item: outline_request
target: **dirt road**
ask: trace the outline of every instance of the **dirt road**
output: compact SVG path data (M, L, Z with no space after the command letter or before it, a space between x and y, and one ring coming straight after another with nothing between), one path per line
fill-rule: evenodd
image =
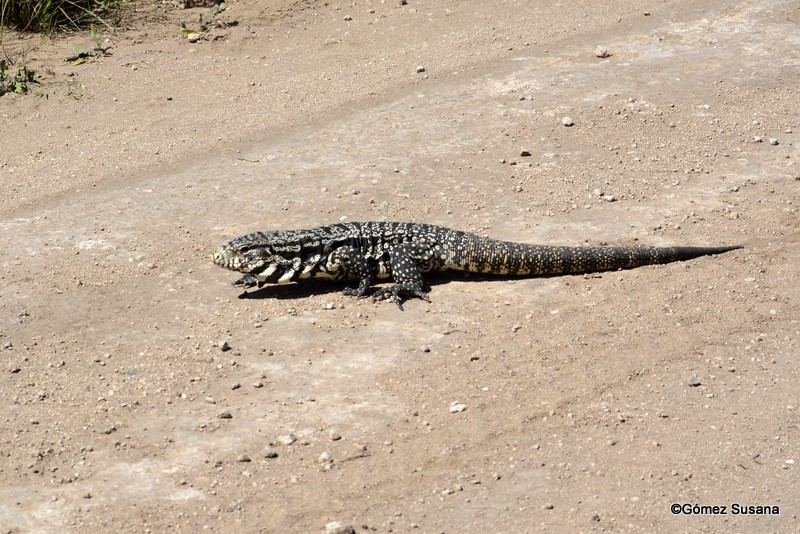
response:
M359 532L619 532L688 531L791 532L797 529L798 398L800 233L800 123L800 5L778 0L757 3L669 1L643 7L638 2L354 2L345 6L312 2L232 3L200 41L190 44L177 25L206 11L139 5L127 28L106 36L114 55L75 67L63 61L83 36L28 47L28 61L51 81L43 97L0 97L0 280L0 532L321 532L334 520ZM218 245L245 232L369 219L429 222L514 241L557 244L746 245L743 250L687 262L597 275L507 280L458 275L431 278L431 303L411 301L404 308L345 297L336 283L268 287L243 298L209 256ZM672 503L726 507L727 515L671 514ZM761 508L734 515L733 504Z

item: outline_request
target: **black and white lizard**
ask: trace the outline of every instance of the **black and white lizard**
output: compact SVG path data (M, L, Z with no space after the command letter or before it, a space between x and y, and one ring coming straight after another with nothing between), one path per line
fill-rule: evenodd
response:
M286 283L312 278L359 281L358 287L345 289L345 295L364 297L374 280L392 278L395 283L374 293L376 299L390 296L401 309L403 298L414 297L429 300L422 277L425 272L451 270L500 275L539 276L585 273L629 268L687 260L706 255L718 254L743 247L739 246L705 247L577 247L534 245L496 240L448 228L425 224L392 222L349 222L303 230L257 232L238 237L219 248L213 255L213 262L218 266L245 274L233 283L246 289L270 283Z

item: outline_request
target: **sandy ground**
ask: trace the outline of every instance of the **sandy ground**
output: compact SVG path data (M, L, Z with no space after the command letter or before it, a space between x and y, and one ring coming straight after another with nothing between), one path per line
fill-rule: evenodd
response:
M232 2L203 40L190 44L178 27L208 10L137 4L124 29L100 34L113 55L74 67L62 59L92 42L84 34L43 42L6 35L5 48L44 74L40 96L5 95L0 106L0 532L321 532L334 520L359 532L796 532L798 527L798 358L800 354L800 165L800 5L797 1L529 2L517 1L255 2ZM462 275L433 277L431 303L411 300L405 308L344 297L340 285L322 283L264 288L244 300L229 283L237 277L210 264L215 247L244 232L371 219L429 222L515 241L558 244L744 245L744 250L684 263L596 275L507 280ZM727 506L725 515L674 515L671 504ZM781 515L734 515L733 504L778 507ZM450 413L456 400L467 410Z

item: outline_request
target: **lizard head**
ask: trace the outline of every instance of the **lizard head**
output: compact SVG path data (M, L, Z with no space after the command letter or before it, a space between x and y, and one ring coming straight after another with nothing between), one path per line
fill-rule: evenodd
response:
M276 251L269 235L262 233L255 233L242 236L227 243L218 249L212 256L212 261L217 265L226 269L255 276L260 282L276 283L291 265L291 261Z

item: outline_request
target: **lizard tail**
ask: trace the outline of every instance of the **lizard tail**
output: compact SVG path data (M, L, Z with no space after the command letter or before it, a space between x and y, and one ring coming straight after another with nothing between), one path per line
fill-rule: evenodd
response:
M461 262L451 263L450 268L472 272L530 276L537 276L586 273L633 268L648 265L685 261L702 256L718 254L742 248L743 246L701 247L576 247L534 245L477 238L462 248Z

